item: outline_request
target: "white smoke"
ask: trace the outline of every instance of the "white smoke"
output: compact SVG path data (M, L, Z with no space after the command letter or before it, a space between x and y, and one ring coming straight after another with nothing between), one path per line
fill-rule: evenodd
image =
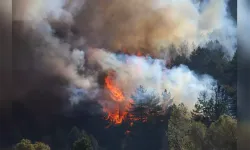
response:
M23 36L21 44L29 46L24 49L14 49L13 53L20 57L17 53L21 51L29 53L29 58L24 58L22 61L32 60L32 64L24 63L26 65L31 65L29 66L21 66L27 68L31 67L33 72L35 71L47 77L56 77L60 80L84 89L89 89L97 87L94 76L89 76L84 74L80 75L78 72L79 67L83 70L85 70L84 66L84 53L77 49L73 49L71 52L71 45L70 41L60 39L54 35L54 31L53 27L51 23L57 22L63 25L69 25L73 23L73 18L72 13L63 8L67 1L63 0L55 0L51 1L47 0L21 0L19 1L15 1L13 5L15 9L13 16L13 25L16 26L15 34L19 36ZM20 66L17 62L17 66L20 67ZM66 33L69 31L65 31Z
M154 91L159 94L163 93L166 90L170 92L174 99L174 103L178 103L182 102L190 108L192 108L197 100L198 96L202 91L206 91L210 92L212 86L215 81L213 78L207 75L200 76L196 75L193 71L189 70L187 66L182 65L175 67L171 69L167 69L164 65L164 60L157 59L153 59L149 57L142 57L123 55L118 55L118 56L113 53L107 52L103 50L95 50L90 59L91 62L99 64L103 70L114 70L116 73L115 83L124 93L127 98L131 97L138 87L142 86L149 91ZM163 104L165 99L160 99Z
M129 0L125 2L121 0L116 1L112 0L106 3L102 3L98 0L55 0L51 1L47 0L22 0L13 2L14 9L13 20L24 22L28 32L33 35L31 39L27 39L29 43L34 43L32 49L35 59L34 65L38 70L48 74L57 76L66 80L74 87L82 88L85 94L95 95L90 90L98 88L95 74L90 75L85 73L85 56L91 62L99 65L105 71L112 69L116 71L117 77L115 81L125 93L127 97L131 96L134 91L141 85L147 89L154 90L158 93L162 93L165 89L170 91L176 103L183 102L188 106L192 107L201 91L210 89L211 83L215 81L207 75L199 76L182 65L167 70L164 65L164 60L147 57L141 57L121 55L117 56L113 53L105 51L114 51L116 48L131 47L131 51L138 50L138 48L146 48L150 52L159 54L159 50L166 49L168 54L168 45L173 44L178 48L186 42L188 43L186 50L189 55L196 46L206 46L207 42L218 40L231 57L234 52L236 43L236 28L227 11L227 0L212 0L201 3L195 3L190 0ZM82 37L78 40L74 41L61 40L53 35L54 31L51 23L58 23L68 26L76 25L79 29ZM92 44L98 48L100 47L115 48L103 50L97 48L91 57L77 49L70 52L71 47L75 41L79 46L79 43ZM79 68L84 72L81 76L78 72Z
M13 16L13 20L19 20L33 22L33 23L36 22L44 21L50 17L52 18L50 19L55 19L61 21L63 21L60 19L67 19L68 23L73 21L72 14L64 9L63 8L66 2L66 0L52 0L54 1L46 0L14 0L13 5L13 11L14 9Z

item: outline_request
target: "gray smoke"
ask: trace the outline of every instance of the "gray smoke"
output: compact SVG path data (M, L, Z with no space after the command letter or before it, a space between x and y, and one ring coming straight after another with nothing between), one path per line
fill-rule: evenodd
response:
M88 99L94 99L98 92L104 90L98 85L97 78L99 74L113 68L118 75L116 82L128 97L141 85L150 90L156 90L159 94L166 89L172 93L176 103L183 102L191 107L195 102L200 91L209 89L210 84L215 81L210 76L198 76L183 65L171 69L167 69L162 65L164 60L147 57L126 56L125 62L119 60L126 55L115 56L114 50L125 48L131 52L141 51L156 56L160 56L163 51L165 57L171 57L169 54L169 46L173 45L176 47L175 51L179 54L184 44L187 56L198 46L207 46L206 42L218 40L231 57L235 49L236 40L235 31L236 28L227 11L227 0L212 0L208 2L198 3L194 3L189 0L172 1L168 0L130 0L126 1L116 0L110 0L106 2L94 0L15 0L13 3L13 47L13 94L19 96L33 89L45 88L50 90L60 87L65 87L66 91L73 91L74 95L79 95L78 89L84 92L82 96L75 97L70 99L72 103L76 103L84 97Z
M120 49L126 48L126 50L132 53L139 51L160 57L164 53L169 53L169 46L174 45L178 53L182 53L180 47L185 44L186 48L185 54L189 55L197 46L206 47L208 42L218 40L230 57L234 54L236 43L236 26L227 9L228 0L212 0L200 2L194 2L190 0L129 0L125 1L121 0L111 0L107 1L91 0L86 0L82 10L76 16L76 24L86 39L88 43L94 47L104 48L113 51Z
M94 80L95 76L88 76L84 74L79 75L78 72L80 66L82 70L86 70L81 63L84 62L84 54L77 49L72 49L72 43L81 44L81 40L79 38L75 38L69 29L69 27L73 22L72 13L64 9L64 1L60 0L50 1L34 0L36 1L28 0L21 0L19 1L14 1L13 7L15 11L13 13L13 46L13 68L12 68L14 76L13 83L13 93L20 95L36 88L51 88L61 86L65 86L73 84L84 89L88 89L96 87L97 85ZM65 36L60 37L56 36L57 32L64 28Z
M165 64L164 60L158 59L153 59L150 57L146 57L130 56L122 54L117 56L118 55L102 50L94 50L90 59L91 63L96 63L100 65L104 71L114 70L116 72L115 85L121 89L128 100L134 93L138 87L143 86L149 93L154 91L159 94L164 93L165 89L169 91L173 97L174 103L178 103L182 102L190 108L192 108L197 100L197 98L201 92L206 91L210 94L213 85L216 81L212 77L208 75L198 76L186 66L182 65L169 69L165 68ZM161 97L160 103L168 102L169 99L165 99Z

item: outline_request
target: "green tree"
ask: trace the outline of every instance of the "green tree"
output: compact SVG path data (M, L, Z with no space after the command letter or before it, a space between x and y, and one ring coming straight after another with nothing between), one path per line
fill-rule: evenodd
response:
M15 149L16 150L35 150L34 146L30 140L26 139L22 139L19 143L16 144Z
M201 121L208 126L210 125L210 123L218 119L221 115L225 114L229 114L230 100L231 100L229 96L227 95L226 91L222 86L218 85L216 86L214 86L212 90L212 93L209 94L207 91L201 92L197 103L195 104L195 108L192 113L194 120L199 121L197 120Z
M224 71L229 62L229 60L226 53L222 49L221 47L216 47L216 48L212 50L204 48L197 48L197 50L193 51L188 62L186 64L190 69L200 74L208 74L212 76L216 79L220 81L220 82L224 82L225 78L224 75Z
M230 116L222 115L218 120L213 123L212 123L207 132L207 138L206 136L207 146L210 148L208 149L223 150L233 150L237 149L237 133L236 135L237 129L237 121L231 117Z
M33 145L35 149L36 150L50 150L50 147L47 145L41 142L37 142L34 144Z
M100 148L98 142L93 135L88 136L90 137L93 148L93 150L99 150Z
M188 58L185 57L180 54L172 61L172 65L178 65L182 64L186 65L192 70L199 74L208 74L215 78L218 82L224 89L226 93L230 98L229 100L228 98L228 104L230 105L229 110L230 114L234 116L237 116L237 69L238 71L237 64L237 49L232 59L229 58L226 53L221 46L218 46L219 44L215 42L211 42L209 47L215 47L211 50L206 48L201 48L199 47L191 53L190 57Z
M236 51L233 58L230 62L226 69L225 70L225 75L226 81L224 86L226 90L228 95L232 98L231 103L230 112L232 116L236 117L237 115L237 75L238 69L237 60L237 56L238 52Z
M27 139L23 139L18 143L16 144L15 149L16 150L50 150L50 147L47 145L41 142L36 142L35 144L31 144L33 143L29 140Z
M90 137L86 134L84 134L83 137L74 142L73 146L73 150L93 150L92 143Z
M174 104L171 109L172 109L170 120L168 122L168 132L167 130L168 136L169 146L171 150L181 150L192 149L192 143L188 135L190 130L191 122L190 118L191 118L190 114L187 108L182 104L176 105Z
M169 121L168 128L168 137L170 149L177 150L232 150L237 149L237 137L236 133L237 127L237 123L235 119L230 116L225 115L221 115L218 120L214 122L208 127L203 124L203 123L195 121L190 118L187 110L183 104L177 106L173 105L172 109L172 113Z
M162 119L162 118L164 115L164 111L172 104L173 100L171 97L171 95L166 89L162 94L162 99L164 99L164 101L162 104L160 101L161 98L159 94L153 91L152 92L148 91L142 86L140 86L136 91L135 93L137 94L133 95L132 94L132 99L136 101L136 104L133 104L130 113L134 115L131 115L139 120L136 121L143 122L149 122L147 121L157 122L156 120Z
M81 131L75 126L74 126L69 133L68 136L69 145L72 146L74 142L81 138L83 135Z
M168 102L172 101L171 100L169 94L166 90L162 95L163 97L167 103L163 105L159 105L160 101L161 95L155 92L147 91L149 90L144 89L144 87L140 86L132 97L132 99L136 101L136 104L132 105L132 110L128 113L133 115L129 118L133 123L133 125L128 127L130 128L129 129L130 133L126 135L126 136L123 142L123 146L122 146L124 150L138 150L136 149L150 150L154 149L157 150L161 148L162 143L162 139L164 136L165 123L164 120L165 111L164 111L163 107L168 106Z
M191 124L189 134L190 139L192 142L193 147L192 145L192 147L196 150L201 150L205 149L205 140L207 127L202 123L200 122L193 121Z

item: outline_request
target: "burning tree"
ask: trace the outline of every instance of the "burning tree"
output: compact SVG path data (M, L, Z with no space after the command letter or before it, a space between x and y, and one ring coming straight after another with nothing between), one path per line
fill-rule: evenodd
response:
M132 126L129 126L129 128L130 134L128 134L124 141L123 146L124 150L142 149L146 150L157 149L159 148L157 146L161 147L162 141L164 134L164 129L167 123L168 118L166 114L167 114L163 106L165 106L160 103L161 97L161 95L155 92L151 92L147 90L142 86L140 86L136 91L134 95L132 95L132 99L135 101L131 108L129 112L131 118L128 119L132 122ZM168 98L170 97L170 93L169 93L165 90L163 94L163 98ZM152 142L146 143L145 142L145 141L149 141L150 138L155 140L150 140ZM171 99L168 99L168 102L171 102Z
M123 135L119 134L118 136L122 139L125 139L122 141L123 145L123 149L156 149L155 145L161 146L162 138L164 134L167 119L166 114L167 107L171 104L172 101L170 93L168 93L166 89L161 95L153 91L148 90L141 86L135 90L131 96L125 95L122 88L116 82L116 71L109 71L105 79L105 87L107 90L110 100L105 102L102 106L103 106L103 110L107 115L106 119L109 123L108 128L112 129L116 128L118 133L124 133ZM146 144L144 142L152 138L153 136L155 140L150 143ZM112 125L120 125L118 126L111 126Z
M133 100L131 99L126 99L122 91L113 81L115 77L115 73L114 71L110 71L105 79L105 86L108 91L109 91L109 95L112 100L113 106L115 108L105 107L103 108L104 112L106 112L108 115L106 119L110 121L111 123L116 124L121 124L124 119L127 118L128 114L128 111L131 107L132 102L133 104Z
M165 90L163 94L163 98L167 98L167 101L164 101L165 103L160 104L160 97L157 93L153 92L149 92L142 86L141 86L136 90L134 95L133 95L129 98L125 97L124 93L123 93L122 89L119 88L114 81L115 79L115 71L109 71L107 76L105 79L105 86L109 93L109 97L111 98L110 105L104 105L103 110L103 111L107 113L107 117L106 120L109 120L111 123L116 125L121 123L126 120L132 126L134 121L147 122L149 116L154 117L159 116L159 115L164 113L164 109L166 102L170 102L169 104L173 101L170 98L170 93L169 93Z

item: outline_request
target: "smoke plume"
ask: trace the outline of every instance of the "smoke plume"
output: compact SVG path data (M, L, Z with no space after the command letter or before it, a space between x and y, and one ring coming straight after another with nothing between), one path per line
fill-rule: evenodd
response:
M215 82L213 78L207 75L199 76L190 70L189 70L187 66L182 65L169 69L166 68L163 60L157 59L153 59L150 57L146 57L130 56L122 54L118 55L102 50L96 50L91 54L90 62L99 64L104 71L114 70L116 73L116 78L114 79L117 86L123 91L128 100L135 92L137 88L141 86L145 88L149 92L155 92L160 95L166 90L170 92L173 97L175 103L183 102L185 104L190 108L192 108L197 100L197 98L202 91L210 92L211 88ZM163 103L168 102L169 99L164 99L164 97L160 97L162 98L160 102Z
M170 45L174 45L177 51L180 53L180 46L184 45L186 46L186 50L185 54L190 54L198 46L204 47L210 41L219 41L226 51L232 56L235 50L236 38L236 27L229 14L227 8L227 0L212 0L200 2L194 2L190 0L129 0L125 1L121 0L110 0L106 1L92 0L86 0L82 10L76 15L75 20L77 25L89 44L95 47L104 48L113 51L120 49L125 49L132 53L139 51L160 57L162 53L168 53Z
M231 20L227 11L227 0L211 0L207 2L194 2L190 0L181 0L177 1L163 0L110 0L106 1L92 0L18 0L14 0L13 5L13 62L12 66L13 82L13 88L11 96L20 96L34 89L47 89L51 90L58 89L73 89L76 87L82 89L85 95L90 96L92 100L102 88L97 81L98 75L111 69L116 71L117 76L116 81L128 97L141 85L148 89L153 90L160 93L166 90L170 91L176 102L184 102L190 106L195 102L200 91L208 89L213 80L210 76L198 76L183 65L170 69L166 69L162 59L162 52L169 58L169 47L174 46L177 53L184 53L188 55L198 46L207 46L207 42L217 40L222 45L229 55L233 54L236 42L234 22ZM158 58L129 56L123 54L117 56L115 51L125 49L132 53L139 51L145 54L149 54ZM186 52L183 52L183 45Z
M24 94L33 89L46 88L55 88L68 85L73 84L84 89L89 89L96 86L93 76L87 76L84 74L79 75L77 71L79 66L84 70L83 64L79 64L79 59L83 59L84 54L80 52L76 48L72 49L72 46L74 42L79 44L79 39L75 40L69 28L69 27L73 22L72 14L64 9L64 1L60 0L50 1L34 0L23 0L19 1L15 1L13 5L15 11L13 13L13 66L13 94L20 95ZM59 32L63 27L65 35L60 37Z

